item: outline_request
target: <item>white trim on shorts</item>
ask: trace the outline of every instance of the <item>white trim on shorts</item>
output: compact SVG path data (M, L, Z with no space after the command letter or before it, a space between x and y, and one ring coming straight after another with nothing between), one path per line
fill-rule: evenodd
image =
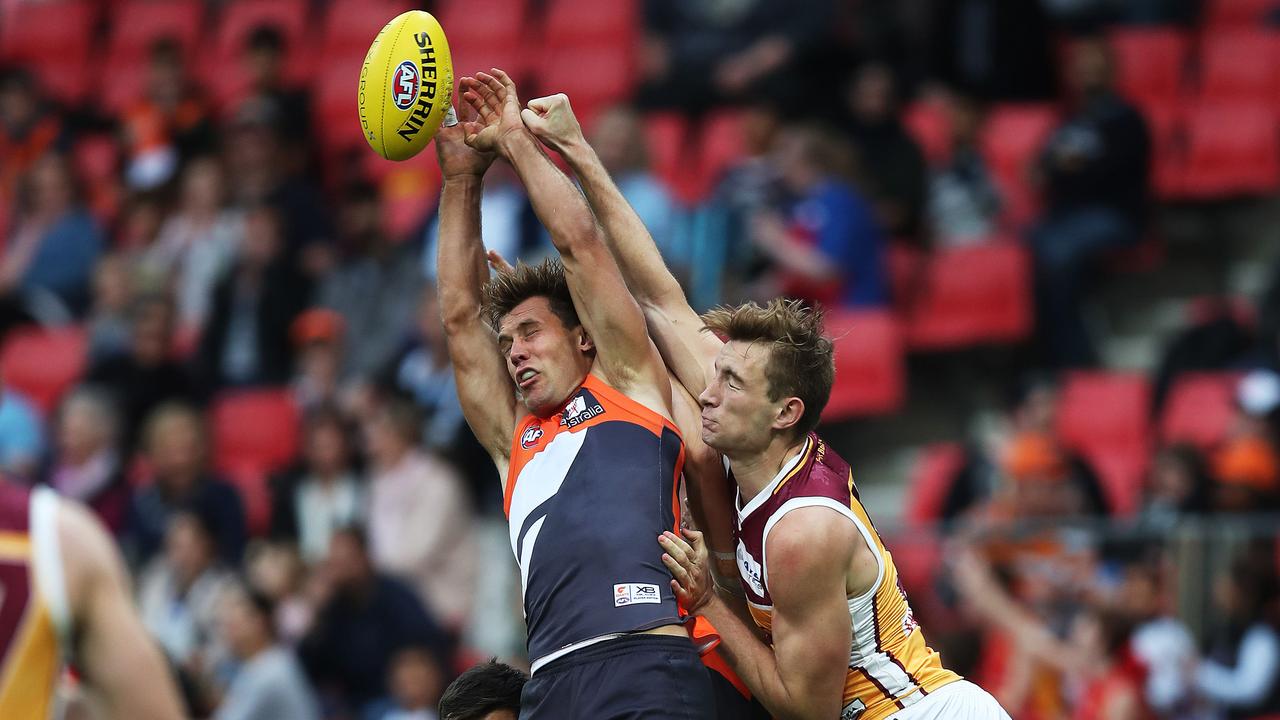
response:
M887 720L1011 720L1008 714L991 695L978 686L966 680L960 680L949 683L924 697L917 702L889 716Z

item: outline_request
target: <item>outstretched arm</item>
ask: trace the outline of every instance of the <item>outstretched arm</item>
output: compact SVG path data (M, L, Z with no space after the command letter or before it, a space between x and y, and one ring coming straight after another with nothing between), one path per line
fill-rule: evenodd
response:
M651 406L669 416L670 390L661 358L648 337L644 315L626 287L588 204L570 180L554 165L524 125L514 84L506 74L496 68L491 75L484 73L461 80L465 98L480 113L480 122L466 124L468 141L474 147L493 148L511 163L524 185L534 209L561 256L576 310L595 344L600 364L610 383L650 401Z
M605 230L605 239L631 292L644 311L650 332L664 359L690 393L697 397L706 386L708 373L722 344L712 333L702 331L703 324L695 311L691 308L679 283L667 267L652 237L636 212L628 203L593 149L586 141L566 95L558 94L532 100L522 112L524 123L536 137L563 156L578 178L593 211Z
M437 287L449 354L454 370L460 403L469 426L498 466L505 487L510 438L516 419L516 402L511 382L494 336L481 314L481 287L488 274L480 227L480 203L483 176L493 159L493 154L480 152L466 146L462 125L439 128L435 141L444 182L440 200Z

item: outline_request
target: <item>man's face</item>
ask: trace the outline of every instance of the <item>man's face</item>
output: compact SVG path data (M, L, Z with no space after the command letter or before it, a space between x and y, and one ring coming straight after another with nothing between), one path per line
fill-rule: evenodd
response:
M589 352L593 346L580 325L567 329L562 321L552 310L549 300L544 297L533 297L522 302L501 319L498 334L499 349L505 360L509 374L530 412L539 417L546 417L556 412L574 390L579 387L590 370L592 361Z
M730 341L723 346L716 360L714 377L699 397L702 413L702 437L707 445L725 454L757 452L767 447L774 432L773 426L786 399L771 400L769 382L766 375L770 352L766 345L756 342Z

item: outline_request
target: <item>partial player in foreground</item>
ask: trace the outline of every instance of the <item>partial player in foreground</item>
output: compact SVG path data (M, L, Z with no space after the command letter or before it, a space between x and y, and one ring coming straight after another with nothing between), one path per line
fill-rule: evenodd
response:
M492 659L487 662L472 667L452 682L442 695L439 707L440 720L517 720L520 712L520 700L523 689L528 680L528 675L518 669Z
M631 292L645 312L649 331L668 366L702 405L703 441L724 455L738 488L734 522L738 570L758 634L716 592L702 534L664 532L659 541L674 579L672 585L687 610L710 617L723 639L721 651L758 699L777 717L918 720L951 718L1008 719L992 696L943 667L938 654L928 648L898 581L896 568L860 501L850 467L814 433L835 377L832 344L822 336L821 313L781 300L718 310L701 319L690 306L637 215L628 205L585 140L565 95L532 100L522 116L534 135L563 155L579 179Z
M584 198L551 162L522 122L513 84L501 72L463 79L460 86L479 119L441 130L435 138L445 184L440 201L439 282L440 304L464 416L502 475L512 547L520 567L533 676L523 689L521 718L705 718L711 714L711 687L682 621L652 538L679 525L676 486L686 454L671 417L671 384L659 353L648 337L643 314L625 286ZM480 233L479 201L482 177L496 154L512 164L564 262L517 269L490 281Z
M32 490L0 480L0 718L40 720L55 717L54 692L66 661L71 661L80 673L86 699L103 720L173 720L182 717L178 694L169 670L134 611L124 567L111 537L88 511L42 487Z

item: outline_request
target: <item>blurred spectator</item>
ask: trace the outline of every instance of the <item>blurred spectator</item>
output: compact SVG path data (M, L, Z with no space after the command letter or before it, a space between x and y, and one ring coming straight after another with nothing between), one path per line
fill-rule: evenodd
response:
M926 195L926 170L924 157L918 145L902 125L898 91L892 69L885 63L873 62L863 65L854 71L847 85L845 126L855 146L860 176L866 179L866 189L875 207L880 223L892 238L917 238Z
M262 25L253 29L247 37L242 59L250 84L249 96L242 105L254 107L254 111L272 119L276 135L292 149L309 146L312 139L310 104L309 93L302 87L294 85L285 79L287 53L286 38L279 28L271 25Z
M1267 288L1258 302L1259 317L1258 330L1258 355L1260 363L1280 373L1280 259L1273 263L1272 275Z
M1077 617L1072 629L1072 642L1089 662L1080 674L1082 682L1072 720L1136 720L1152 717L1146 705L1143 686L1143 670L1133 658L1130 644L1133 630L1133 620L1113 610L1091 607Z
M391 661L389 682L390 698L364 715L365 720L439 720L436 709L440 702L443 685L443 672L427 648L409 647L398 652Z
M306 410L339 403L342 389L341 377L345 323L341 315L326 308L312 308L301 313L295 320L291 328L291 338L295 347L296 365L292 382L295 399L299 406Z
M164 553L149 564L140 576L138 603L144 624L172 661L192 677L204 679L222 657L223 650L216 635L218 604L225 591L234 585L234 575L221 564L208 526L198 513L182 511L170 516L164 537Z
M97 362L88 371L85 381L113 392L122 410L124 425L120 438L125 456L130 456L137 446L143 423L155 408L168 401L195 402L198 398L198 392L187 370L173 358L173 333L174 311L171 301L164 295L150 295L135 299L131 313L131 338L127 352L108 357Z
M368 524L371 555L378 569L395 574L411 583L434 614L447 628L458 629L465 623L474 600L476 555L472 511L460 477L454 468L435 455L423 452L417 446L421 426L415 407L401 399L386 401L366 422L365 437L371 463Z
M319 720L320 713L305 675L293 652L277 641L273 623L274 603L265 595L250 588L234 588L222 596L220 627L223 641L239 665L215 716L216 720Z
M788 190L797 198L784 216L766 211L755 215L751 230L754 240L778 268L782 294L828 305L860 307L885 305L888 300L888 281L884 258L884 237L869 203L841 178L841 160L848 158L847 148L841 147L841 141L814 125L785 128L776 143L776 161Z
M935 169L929 181L928 214L931 238L935 246L942 247L965 245L990 239L997 230L1001 208L1000 194L981 154L978 136L984 117L979 101L957 93L948 103L951 133L951 148L949 160L945 167Z
M275 606L274 623L277 637L286 645L295 646L311 627L315 609L305 594L308 567L304 565L295 545L284 542L254 541L246 552L245 571L250 587L268 597Z
M674 237L675 206L670 193L650 170L647 144L639 115L634 109L626 106L616 106L599 115L593 122L590 141L624 197L637 214L666 258L684 256L673 247Z
M226 208L223 172L216 158L205 156L191 160L183 172L180 198L178 208L164 223L154 244L147 250L144 261L150 272L164 279L165 286L173 288L177 300L178 322L184 334L199 332L207 318L216 285L236 258L246 228L242 213Z
M38 161L53 152L65 150L67 142L62 121L42 103L35 77L25 68L12 67L0 70L0 202L11 198L21 178L36 165ZM7 229L0 226L0 233Z
M1280 600L1273 557L1261 562L1246 555L1236 560L1214 586L1214 600L1223 622L1205 658L1195 671L1195 685L1198 692L1218 706L1226 709L1228 718L1255 718L1280 712L1280 628L1277 604Z
M42 420L38 412L26 396L4 383L0 376L0 472L31 482L35 480L37 467L44 452L44 433Z
M169 209L167 200L162 190L156 190L133 192L126 197L119 212L112 235L113 250L124 254L133 261L135 256L141 254L155 242ZM168 277L158 278L155 282L148 284L151 279L143 275L140 279L140 284L149 288L152 284L161 287Z
M1159 418L1170 390L1176 379L1184 372L1226 370L1237 366L1254 344L1253 334L1231 309L1227 298L1209 300L1207 317L1179 330L1166 345L1155 373L1152 400L1152 418Z
M128 352L131 335L129 311L133 300L133 283L130 264L123 255L113 253L104 256L98 263L93 276L93 297L88 319L88 362L91 367L108 358Z
M1133 661L1146 673L1141 678L1144 702L1158 717L1191 719L1184 711L1190 705L1192 689L1187 669L1193 665L1198 653L1195 641L1187 627L1173 615L1174 600L1170 591L1162 558L1157 558L1157 562L1135 562L1126 566L1117 594L1116 606L1119 612L1135 621L1129 647Z
M749 0L730 4L708 0L647 0L644 4L644 41L639 54L642 83L638 97L646 107L674 107L696 113L731 100L739 100L754 95L766 95L787 101L804 99L807 86L793 70L800 61L823 46L831 31L834 4L823 0L807 0L784 5L764 0Z
M1142 513L1144 521L1160 528L1168 528L1184 517L1202 515L1210 509L1210 482L1203 459L1194 447L1187 445L1160 448L1153 459L1146 486L1146 496Z
M513 263L518 260L531 261L544 255L550 247L549 238L534 212L523 186L508 163L499 161L494 163L486 174L481 200L481 214L484 219L481 230L485 248L495 251ZM435 281L439 218L437 213L426 226L422 264L426 279Z
M35 163L25 180L19 199L16 229L10 237L0 261L0 292L7 296L6 304L17 303L18 309L46 322L58 322L82 315L87 308L93 267L103 248L104 240L102 228L82 205L79 184L67 159L58 155L47 155Z
M440 715L442 720L516 720L519 714L521 694L529 676L521 670L499 662L495 658L472 667L463 673L447 687L440 702Z
M246 536L243 503L234 487L208 474L204 424L199 414L191 407L177 403L168 403L157 408L147 419L144 439L147 465L150 471L150 483L134 496L126 526L127 545L136 564L146 562L157 550L172 515L183 510L198 513L207 523L216 543L217 555L231 565L237 565L242 555Z
M1147 212L1150 141L1142 115L1114 92L1110 54L1102 37L1080 41L1074 50L1069 74L1075 105L1064 124L1054 131L1040 157L1047 213L1029 236L1037 265L1039 329L1044 335L1050 362L1059 367L1091 366L1096 363L1095 351L1081 313L1081 302L1093 261L1108 251L1134 244L1142 236Z
M331 536L337 530L357 523L365 517L366 496L364 484L354 469L350 429L346 418L334 406L322 406L310 411L305 422L303 459L300 467L274 479L272 483L273 494L271 536L296 542L303 560L311 564L322 559L328 551Z
M345 375L370 378L390 361L398 344L412 325L417 300L423 281L420 263L415 260L419 247L408 243L396 246L381 229L382 216L379 196L374 186L362 183L349 188L341 210L339 223L342 246L351 256L325 279L319 290L320 304L339 312L345 320L345 340L347 356L344 365Z
M172 38L161 38L151 45L145 94L125 110L121 119L127 162L125 177L130 188L145 190L161 187L175 177L183 161L213 149L216 141L208 107L200 92L193 87L188 76L181 44Z
M92 386L81 386L63 399L57 418L56 433L57 449L47 474L47 482L60 494L90 506L114 534L122 530L129 505L130 493L119 443L119 436L124 427L113 397L104 389Z
M742 112L743 156L720 179L712 200L728 214L727 240L730 244L726 252L728 262L733 263L723 278L728 285L721 294L719 287L695 287L691 289L691 298L702 297L702 303L695 302L695 307L708 307L724 297L740 297L744 294L734 281L752 282L764 268L765 260L749 238L750 219L763 209L779 211L784 207L787 196L780 172L772 154L782 123L782 113L778 107L768 102L757 102L747 106ZM693 258L685 258L679 262L692 265ZM683 268L686 273L692 272L692 268Z
M445 345L446 341L436 291L431 285L420 292L414 333L381 374L381 384L412 398L424 417L422 443L447 455L459 444L466 441L469 433L458 401L453 371Z
M391 577L376 573L369 557L363 532L355 527L334 533L320 576L322 598L313 628L299 646L299 654L314 684L321 693L326 705L357 711L383 695L392 656L400 649L417 646L428 648L440 666L447 666L450 656L449 641L430 617L411 589Z
M1050 25L1042 3L1013 0L944 0L930 6L932 37L927 46L934 76L945 84L987 101L1037 101L1054 99L1056 92L1056 79Z
M200 374L207 387L213 389L231 386L282 385L288 381L294 365L288 331L292 322L306 305L309 295L309 284L284 258L279 215L270 207L262 204L247 212L242 247L236 262L219 280L199 350Z
M1275 509L1277 493L1280 488L1280 458L1271 443L1265 438L1254 436L1241 436L1230 440L1213 458L1213 474L1216 481L1213 492L1213 507L1215 511L1236 513L1264 512Z

